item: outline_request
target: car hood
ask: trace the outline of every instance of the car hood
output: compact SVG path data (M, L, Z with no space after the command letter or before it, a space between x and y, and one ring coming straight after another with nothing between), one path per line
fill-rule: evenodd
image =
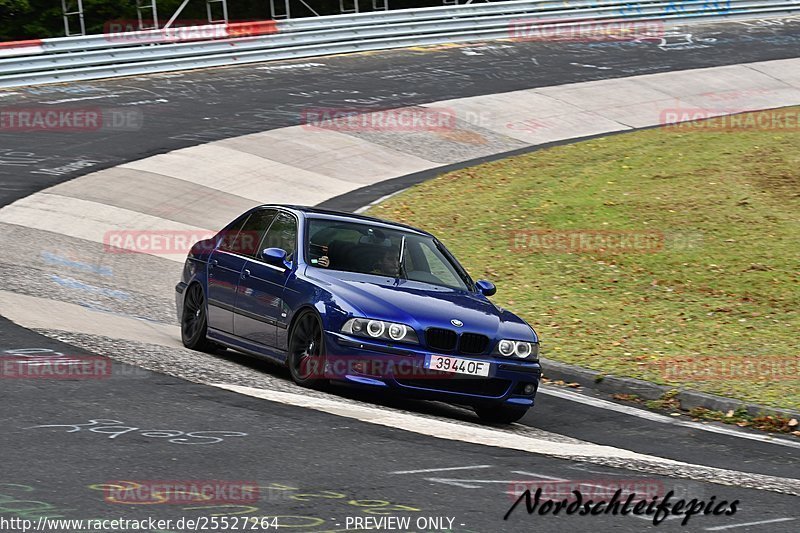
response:
M497 334L503 323L513 323L526 329L528 338L531 330L524 322L513 314L495 305L482 295L466 291L406 280L378 276L308 268L308 277L322 283L337 298L341 298L366 317L405 323L419 330L434 327L454 329L451 319L464 323L458 330L482 333L491 336Z

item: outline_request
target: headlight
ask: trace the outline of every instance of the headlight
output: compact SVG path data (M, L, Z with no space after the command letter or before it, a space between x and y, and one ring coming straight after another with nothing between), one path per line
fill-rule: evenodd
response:
M498 350L501 355L506 357L510 356L514 353L515 349L515 342L508 340L501 340L498 345Z
M505 357L513 357L530 361L537 361L539 352L539 344L531 342L504 339L499 341L493 355L499 355Z
M377 338L382 337L386 329L386 326L383 322L375 320L370 320L367 324L367 333L372 337Z
M532 347L531 343L523 342L517 342L515 349L515 355L519 358L524 359L531 355L532 351Z
M406 336L408 328L402 324L393 324L395 323L389 325L388 330L389 337L394 340L399 341L403 339Z
M375 339L418 344L419 342L416 332L409 326L402 324L362 318L352 318L345 323L341 330L342 333Z

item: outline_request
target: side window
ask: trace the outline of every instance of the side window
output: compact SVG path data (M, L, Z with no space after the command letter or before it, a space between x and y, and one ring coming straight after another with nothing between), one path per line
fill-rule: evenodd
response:
M296 251L297 229L297 223L294 217L286 213L280 213L275 219L272 225L267 232L259 249L274 248L279 248L284 249L287 253L287 257L292 260Z
M225 251L231 252L237 237L244 225L250 217L252 215L244 215L230 224L217 235L219 238L219 249Z
M276 211L271 209L264 209L252 213L238 234L232 245L227 251L238 254L248 256L255 257L258 250L258 244L267 228L269 227L275 217Z

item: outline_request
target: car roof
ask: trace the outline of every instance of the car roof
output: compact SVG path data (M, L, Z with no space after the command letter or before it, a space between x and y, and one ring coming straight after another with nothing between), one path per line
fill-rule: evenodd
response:
M302 214L307 218L335 220L368 222L396 228L400 228L420 234L426 235L432 237L432 234L409 225L368 216L364 215L300 205L272 204L266 204L258 207L264 208L267 207L288 209Z

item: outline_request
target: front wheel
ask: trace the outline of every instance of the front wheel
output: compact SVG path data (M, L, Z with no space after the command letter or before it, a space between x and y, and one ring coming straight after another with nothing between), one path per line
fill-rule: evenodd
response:
M206 338L207 331L207 325L205 297L202 288L198 283L194 283L187 290L184 300L183 311L181 319L181 336L183 345L189 349L207 352L213 351L215 344Z
M294 382L302 387L315 388L323 386L327 381L324 377L324 366L325 362L324 351L324 341L322 325L316 313L310 310L305 310L296 320L292 329L289 340L288 364L291 376Z
M499 406L477 406L473 408L482 422L493 424L510 424L519 420L527 413L528 408L521 408L503 405Z

